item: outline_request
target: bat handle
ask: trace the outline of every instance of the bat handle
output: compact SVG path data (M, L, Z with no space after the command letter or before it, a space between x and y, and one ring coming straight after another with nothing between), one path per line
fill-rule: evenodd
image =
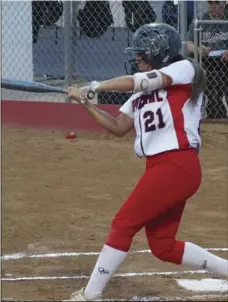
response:
M95 92L96 90L99 86L99 82L95 81L92 81L89 87L89 88L85 94L85 97L89 100L93 99L94 98L96 93Z
M86 91L85 95L86 99L91 100L95 97L95 92L93 90L90 90Z

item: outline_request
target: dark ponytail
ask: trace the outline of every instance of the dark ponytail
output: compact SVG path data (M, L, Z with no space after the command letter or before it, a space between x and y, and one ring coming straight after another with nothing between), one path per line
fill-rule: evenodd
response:
M196 104L199 96L204 90L207 82L207 79L206 70L201 67L197 62L190 58L185 58L191 62L195 70L195 75L192 82L192 90L191 101L195 104ZM169 61L169 65L170 64L186 59L180 54L178 55Z
M195 62L193 59L187 58L193 65L193 66L195 70L195 75L192 82L192 90L191 101L195 104L196 104L199 96L204 90L206 86L207 81L207 77L206 70L199 65L199 63Z
M198 100L200 93L202 93L204 90L206 86L207 80L206 70L200 66L201 65L194 60L190 58L185 58L180 54L178 54L178 55L171 59L165 64L163 66L157 67L158 69L169 65L186 59L190 61L192 64L195 70L195 75L192 81L192 90L191 99L192 103L196 104ZM147 63L148 65L152 65L151 64L147 56L143 54L142 55L143 61Z

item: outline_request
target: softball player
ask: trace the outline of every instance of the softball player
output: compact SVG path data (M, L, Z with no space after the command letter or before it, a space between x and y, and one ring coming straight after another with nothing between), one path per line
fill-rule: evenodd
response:
M143 26L136 31L133 37L133 46L126 49L126 52L135 54L139 71L132 76L125 76L101 82L94 82L88 87L68 89L68 96L78 102L83 104L98 123L115 135L122 137L135 127L136 132L135 147L135 152L138 157L145 157L146 163L145 171L133 191L118 212L113 220L109 234L86 287L72 294L70 301L88 301L101 299L102 293L107 283L120 265L126 258L135 234L144 227L152 254L162 261L178 264L189 265L226 276L228 275L228 261L211 254L204 249L192 243L176 240L176 235L186 202L199 188L201 181L201 168L197 152L201 144L199 132L203 91L206 79L204 71L193 62L185 59L180 55L181 43L179 35L173 27L165 24L152 24ZM99 109L87 100L88 92L107 91L109 90L134 91L133 95L120 109L120 115L116 118Z

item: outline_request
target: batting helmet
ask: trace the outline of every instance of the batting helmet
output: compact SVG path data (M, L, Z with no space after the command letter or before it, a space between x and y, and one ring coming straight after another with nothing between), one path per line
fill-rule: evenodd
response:
M137 54L141 54L145 62L149 64L154 68L160 68L166 65L168 65L170 60L174 58L180 54L181 46L181 40L179 35L175 28L167 24L161 23L153 23L144 25L137 29L133 36L132 46L125 49L125 53Z

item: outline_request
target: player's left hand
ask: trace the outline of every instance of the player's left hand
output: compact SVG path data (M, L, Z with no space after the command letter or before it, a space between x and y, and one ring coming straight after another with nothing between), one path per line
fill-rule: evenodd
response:
M223 55L222 58L224 61L228 61L228 50L226 50Z
M89 102L87 98L86 97L86 93L87 93L89 89L90 88L86 86L84 87L68 87L68 97L73 100L81 104L85 104L85 103Z

